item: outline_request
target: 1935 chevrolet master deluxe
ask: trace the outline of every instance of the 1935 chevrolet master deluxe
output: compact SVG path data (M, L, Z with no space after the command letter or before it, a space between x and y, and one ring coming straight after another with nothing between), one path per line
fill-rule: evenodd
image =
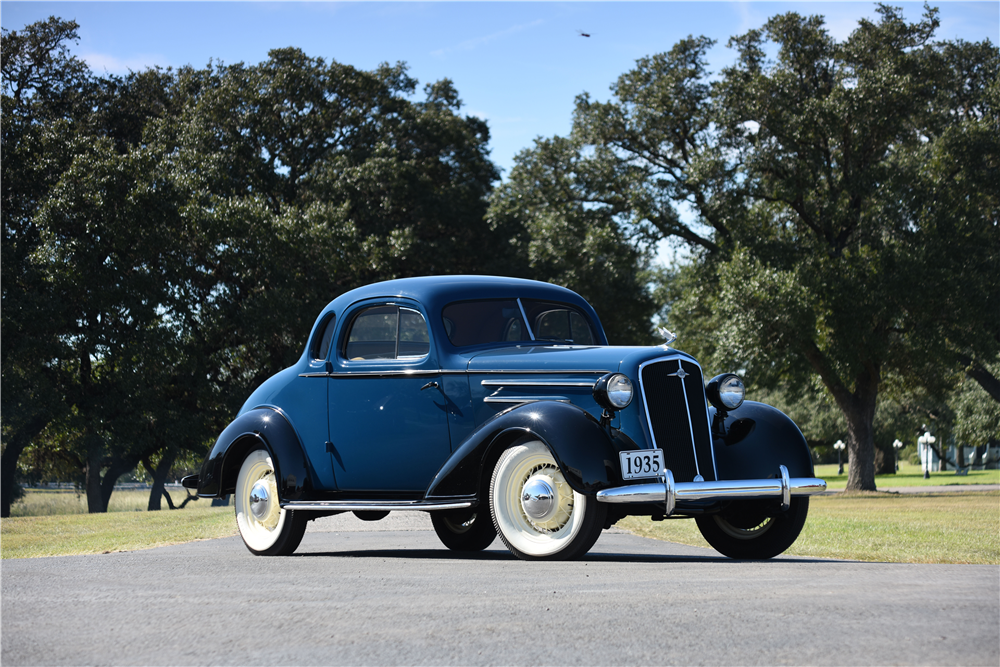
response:
M824 491L826 482L815 478L809 448L796 425L775 408L745 400L742 379L724 373L705 383L700 365L691 356L669 347L610 347L595 310L581 297L568 289L541 282L481 276L444 276L394 280L355 289L335 299L319 314L299 362L262 383L218 439L199 472L183 481L203 497L235 496L236 521L245 544L256 555L286 555L297 549L309 519L350 511L365 520L378 520L392 511L428 511L439 539L451 550L484 550L498 536L521 559L572 559L587 553L603 530L629 514L657 519L694 518L708 543L732 558L762 559L779 555L793 543L805 523L809 496Z

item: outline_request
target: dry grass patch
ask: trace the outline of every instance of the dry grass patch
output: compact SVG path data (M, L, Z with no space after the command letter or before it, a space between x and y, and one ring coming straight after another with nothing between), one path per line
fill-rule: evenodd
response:
M26 489L24 498L13 504L11 510L11 517L38 516L45 516L63 514L88 514L87 495L70 490L44 489ZM109 501L108 512L130 512L147 510L150 493L148 490L121 490L113 492ZM179 505L186 498L187 492L184 488L169 487L168 491L175 505ZM200 505L210 505L211 500L202 498L188 503L184 510ZM167 509L166 499L161 498L161 508Z
M236 525L232 507L216 507L207 506L173 511L165 510L157 512L114 512L102 514L71 514L7 518L0 520L0 554L3 559L102 553L145 549L197 540L224 537L236 534Z

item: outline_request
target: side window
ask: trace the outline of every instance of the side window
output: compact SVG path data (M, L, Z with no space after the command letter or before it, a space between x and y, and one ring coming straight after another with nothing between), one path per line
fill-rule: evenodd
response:
M365 309L356 316L351 326L345 347L345 356L352 361L383 359L418 359L428 354L430 344L427 326L423 317L418 311L394 306L377 306Z
M399 308L399 340L397 358L402 359L414 359L426 356L429 352L430 341L426 322L421 314L417 311L405 308Z
M396 337L398 317L398 309L394 306L379 306L364 310L354 320L346 344L345 356L350 360L391 359L395 358Z
M318 339L314 341L311 355L312 359L321 360L327 359L333 334L335 327L336 319L335 315L331 314L323 326L322 334Z

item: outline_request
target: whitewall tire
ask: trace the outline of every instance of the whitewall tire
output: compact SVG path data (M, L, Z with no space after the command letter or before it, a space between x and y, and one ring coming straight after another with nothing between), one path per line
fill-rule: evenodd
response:
M271 456L265 449L259 448L248 453L241 466L237 481L235 496L235 513L240 534L248 550L257 555L289 555L298 547L305 530L306 519L280 507L275 469Z
M591 497L575 492L568 484L546 445L538 440L517 444L504 452L495 466L490 486L490 509L497 532L512 553L525 560L566 560L580 557L589 550L600 535L606 516L606 508Z

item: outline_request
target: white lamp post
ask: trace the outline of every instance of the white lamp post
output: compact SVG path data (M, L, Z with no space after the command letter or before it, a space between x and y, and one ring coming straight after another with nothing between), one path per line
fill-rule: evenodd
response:
M903 447L903 443L898 439L893 441L893 446L895 454L895 468L898 473L898 469L899 471L899 466L898 457L900 449Z
M843 468L842 457L842 453L846 446L842 440L838 440L833 446L838 453L838 463L839 467L838 471L838 475L842 475L844 471Z
M918 446L923 450L925 458L924 475L925 480L929 478L931 455L931 445L936 442L936 438L927 430L923 435L918 438Z

